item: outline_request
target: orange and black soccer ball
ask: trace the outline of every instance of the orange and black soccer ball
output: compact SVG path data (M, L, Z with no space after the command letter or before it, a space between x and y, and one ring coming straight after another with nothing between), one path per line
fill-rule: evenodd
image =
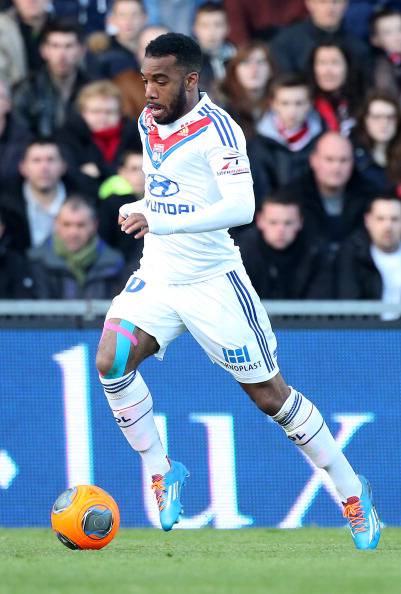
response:
M66 490L56 500L51 511L51 525L60 541L67 547L71 549L100 549L106 546L114 537L119 529L120 517L118 506L113 498L105 490L93 485L79 485Z

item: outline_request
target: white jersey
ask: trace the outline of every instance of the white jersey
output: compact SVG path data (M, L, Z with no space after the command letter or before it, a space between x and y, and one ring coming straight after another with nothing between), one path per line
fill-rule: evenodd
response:
M123 206L119 211L125 216L134 212L142 212L149 223L149 233L145 235L143 255L137 275L142 279L171 284L199 282L230 271L241 265L241 257L228 232L227 228L251 222L254 211L254 196L245 139L241 129L226 112L212 103L206 94L202 92L200 101L192 110L170 125L156 125L149 109L145 108L139 119L139 126L144 149L145 197L141 201Z

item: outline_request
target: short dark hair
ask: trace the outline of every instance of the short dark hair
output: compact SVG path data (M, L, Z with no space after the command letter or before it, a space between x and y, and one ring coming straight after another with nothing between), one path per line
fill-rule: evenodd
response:
M310 97L312 93L311 88L306 78L300 74L288 73L282 73L274 77L271 82L269 88L269 93L270 99L273 99L278 91L283 88L292 88L305 87Z
M84 30L81 26L77 20L70 17L61 17L59 18L53 18L48 21L44 27L40 35L40 43L42 44L47 42L50 35L54 33L59 33L70 34L74 34L79 44L83 44L85 39L85 34Z
M65 206L69 207L72 211L76 211L82 208L87 208L90 212L93 220L97 220L98 217L96 208L92 200L82 194L74 193L67 196L64 202L62 203L61 208Z
M185 73L194 72L200 73L202 66L202 53L198 44L191 38L183 34L170 32L159 36L147 45L145 53L145 57L162 57L172 55L176 57L177 64L185 69Z
M226 14L226 12L225 8L221 2L214 2L211 0L204 2L198 6L197 10L196 8L195 19L199 14L206 13L212 13L221 12L225 14Z
M50 136L39 136L33 138L25 145L21 160L25 159L30 148L37 145L42 146L53 145L57 148L61 158L64 158L62 150L60 145L58 141L54 137Z
M300 215L303 216L303 209L301 200L297 197L295 195L293 190L289 188L282 188L266 196L265 197L260 204L258 210L262 210L265 205L272 204L278 204L284 206L294 206L298 207Z
M395 16L401 17L401 12L397 9L388 7L386 8L382 8L373 11L369 19L369 31L370 37L374 36L376 32L376 27L377 23L381 18L385 18Z
M365 213L367 213L371 212L374 203L379 200L383 200L389 202L398 202L401 206L401 199L396 196L396 195L392 193L388 193L384 192L385 193L375 194L374 197L370 198L367 204L366 203Z

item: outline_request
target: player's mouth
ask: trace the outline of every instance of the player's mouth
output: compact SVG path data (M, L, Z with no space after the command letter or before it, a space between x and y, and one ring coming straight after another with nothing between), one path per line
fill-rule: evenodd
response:
M147 106L151 111L153 117L156 118L160 117L165 110L164 106L163 106L159 104L152 103L148 103Z

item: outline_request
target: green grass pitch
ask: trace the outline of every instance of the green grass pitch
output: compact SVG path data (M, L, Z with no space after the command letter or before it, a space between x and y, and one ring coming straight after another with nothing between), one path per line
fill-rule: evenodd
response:
M72 551L64 547L49 529L0 529L0 594L271 594L401 594L401 529L385 528L377 551L355 551L348 532L344 529L305 528L297 530L245 529L237 531L220 531L209 529L194 531L175 530L168 534L152 529L136 530L122 529L111 544L101 551Z

